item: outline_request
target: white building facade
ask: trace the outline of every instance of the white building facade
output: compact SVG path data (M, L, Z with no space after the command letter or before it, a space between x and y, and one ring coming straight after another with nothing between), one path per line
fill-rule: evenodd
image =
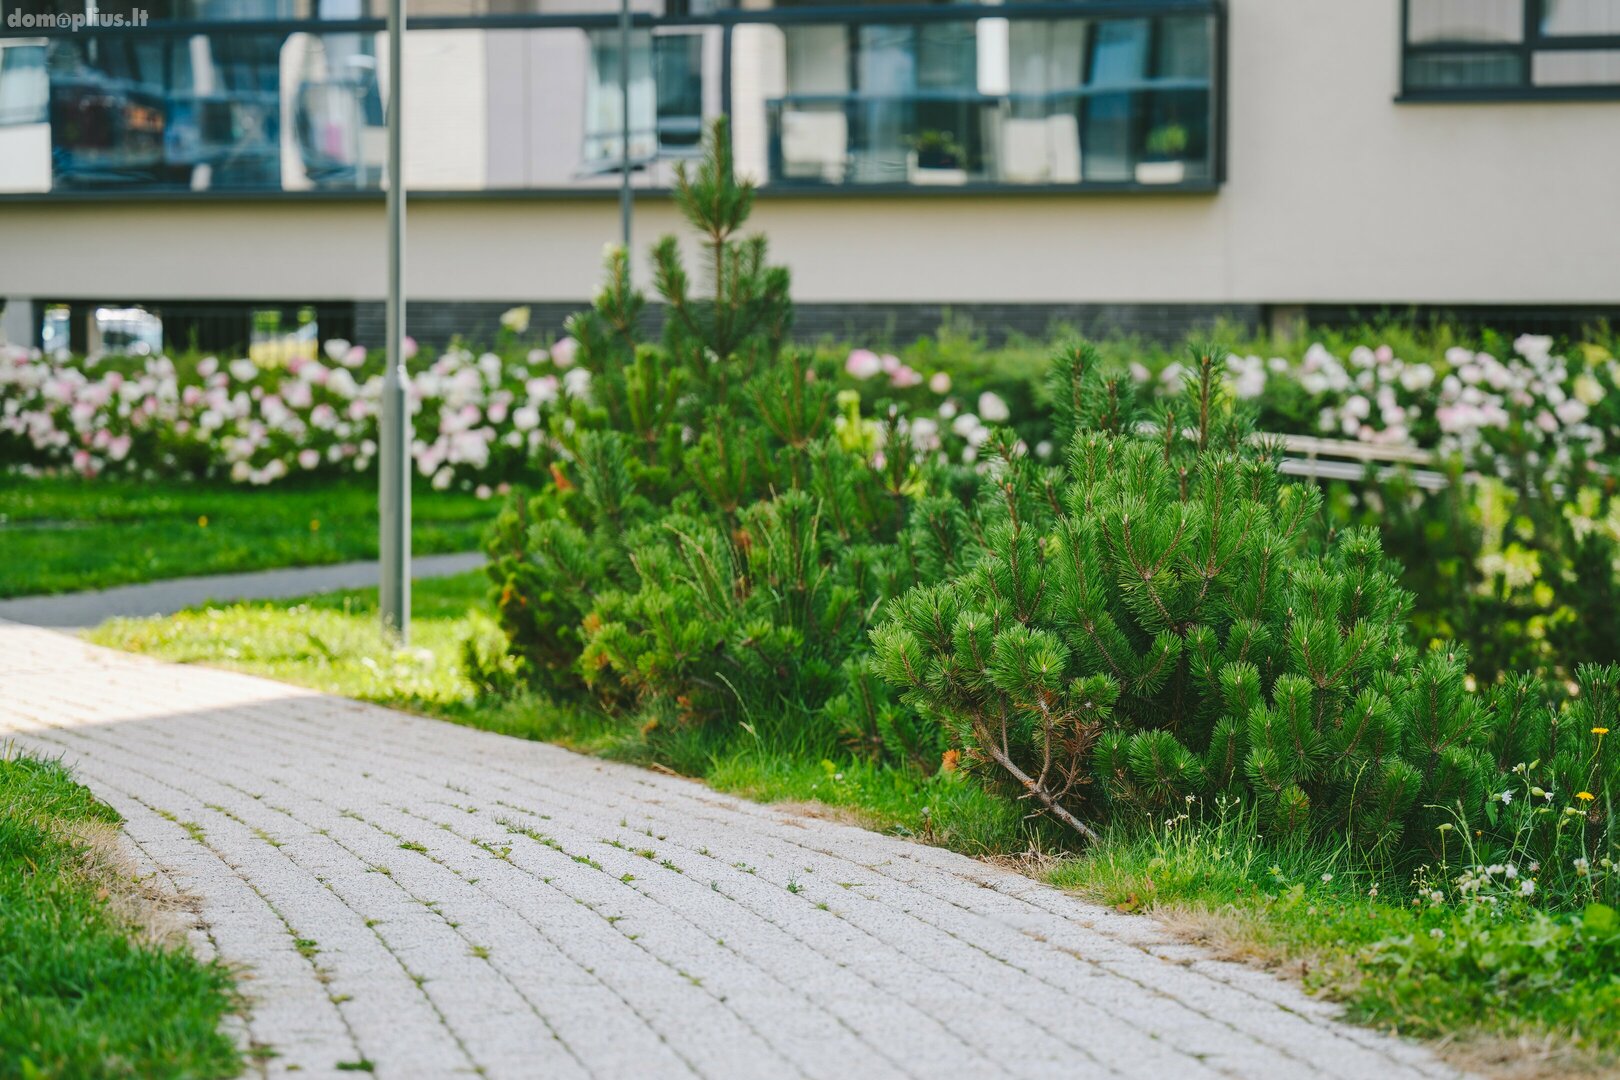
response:
M500 308L526 302L557 318L593 293L604 244L617 240L620 162L631 162L638 245L679 226L666 192L675 162L692 157L706 120L730 116L738 169L761 185L754 223L793 272L802 325L823 332L924 329L951 308L988 325L1038 331L1049 320L1170 335L1217 316L1255 322L1303 311L1506 310L1525 320L1620 315L1620 0L1047 0L999 3L635 0L627 102L620 93L618 14L614 0L428 0L410 4L404 75L412 329L425 339L486 332ZM96 311L150 310L172 343L186 325L220 335L311 321L362 338L379 323L383 280L383 110L390 83L377 0L146 0L146 26L61 29L48 18L83 3L25 0L0 7L0 294L11 339L94 345Z

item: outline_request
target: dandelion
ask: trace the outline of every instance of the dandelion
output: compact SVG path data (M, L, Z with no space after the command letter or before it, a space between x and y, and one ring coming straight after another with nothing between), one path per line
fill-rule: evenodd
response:
M1591 733L1600 737L1609 733L1609 727L1596 726L1591 729Z
M1577 792L1575 797L1582 802L1592 802L1596 797L1589 791L1582 790L1582 791Z

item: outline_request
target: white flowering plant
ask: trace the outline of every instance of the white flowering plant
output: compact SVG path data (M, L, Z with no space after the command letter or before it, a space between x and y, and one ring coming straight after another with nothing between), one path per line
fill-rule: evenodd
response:
M246 357L223 360L213 355L86 358L46 356L37 351L0 346L0 467L27 472L63 471L90 478L102 475L215 480L263 486L291 478L368 471L376 460L378 411L382 385L381 357L347 341L329 340L319 357L295 356L268 370ZM575 342L565 337L548 347L476 352L456 343L434 357L416 357L413 344L406 345L412 371L408 393L413 429L411 453L416 470L436 488L487 489L511 479L547 437L545 420L564 399L589 395L588 381L571 372Z

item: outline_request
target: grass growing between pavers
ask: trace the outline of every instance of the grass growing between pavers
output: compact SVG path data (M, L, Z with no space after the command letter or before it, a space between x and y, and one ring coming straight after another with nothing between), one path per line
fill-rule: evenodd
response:
M96 479L0 477L0 598L108 587L175 577L333 563L377 557L377 489L373 478L281 486L274 490L194 484ZM466 493L438 492L419 484L413 495L413 548L420 554L477 551L491 506Z
M812 811L979 856L1008 858L1048 881L1124 911L1158 915L1188 937L1301 978L1310 989L1345 1003L1353 1019L1408 1035L1439 1040L1465 1064L1499 1076L1601 1076L1620 1064L1620 926L1609 926L1604 910L1553 917L1522 910L1469 913L1420 901L1416 887L1381 868L1354 864L1342 850L1275 847L1238 814L1195 814L1144 830L1110 829L1102 843L1077 856L1054 855L1053 835L1024 820L1025 809L952 771L929 777L803 746L773 745L747 733L725 740L666 731L640 731L592 712L532 698L494 699L481 695L460 662L465 641L496 634L487 611L487 580L480 572L415 584L412 644L393 649L378 633L374 591L339 593L303 601L241 604L153 619L111 621L89 634L97 642L171 660L219 665L506 734L555 743L618 760L663 765L740 795L765 802L810 804Z
M0 1077L202 1077L235 1075L242 1067L237 1048L219 1028L222 1018L237 1008L232 976L218 963L200 963L183 945L166 941L144 916L146 903L117 860L112 842L121 819L56 763L0 752Z

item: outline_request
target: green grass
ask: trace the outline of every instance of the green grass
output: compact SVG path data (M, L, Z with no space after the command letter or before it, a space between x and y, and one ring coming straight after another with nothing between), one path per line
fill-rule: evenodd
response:
M222 1017L237 1008L231 976L218 964L200 964L187 949L146 942L134 920L107 901L133 889L97 854L93 834L115 828L121 819L55 763L8 754L0 758L0 1077L192 1077L236 1075L242 1065L236 1047L218 1028Z
M0 477L0 597L100 588L171 577L339 562L376 557L377 495L374 480L337 481L263 489L156 482ZM413 548L421 554L476 550L493 506L465 493L436 492L421 486L413 494Z
M1620 920L1612 909L1596 904L1582 911L1548 914L1517 905L1440 906L1429 902L1408 878L1351 860L1344 851L1307 844L1280 846L1261 839L1246 814L1232 813L1199 821L1187 816L1130 831L1113 830L1092 853L1064 860L1046 872L1047 880L1122 911L1156 913L1196 939L1299 975L1309 989L1345 1003L1351 1019L1410 1036L1441 1040L1467 1065L1528 1075L1612 1075L1620 1056ZM1539 1047L1538 1067L1526 1070L1526 1045Z

